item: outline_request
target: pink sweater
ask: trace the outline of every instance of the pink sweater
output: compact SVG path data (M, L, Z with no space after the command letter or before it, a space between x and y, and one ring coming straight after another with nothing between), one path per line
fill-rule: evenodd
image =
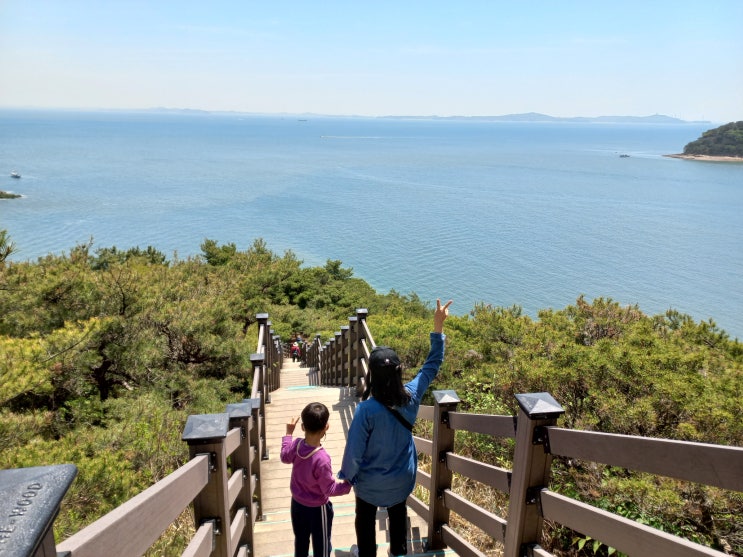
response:
M293 464L290 487L293 498L298 502L306 506L314 507L324 505L331 496L345 495L351 491L352 485L347 482L337 482L333 474L330 457L322 447L313 447L309 445L301 438L293 439L291 435L282 436L281 461L288 464Z

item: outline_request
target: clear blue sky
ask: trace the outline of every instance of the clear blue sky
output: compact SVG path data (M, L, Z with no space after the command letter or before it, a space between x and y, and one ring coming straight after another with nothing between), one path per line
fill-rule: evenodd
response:
M165 107L240 111L375 115L496 115L535 111L557 116L644 115L659 113L690 120L703 119L719 122L743 120L743 0L505 1L328 0L195 1L185 0L0 0L0 107L131 108Z

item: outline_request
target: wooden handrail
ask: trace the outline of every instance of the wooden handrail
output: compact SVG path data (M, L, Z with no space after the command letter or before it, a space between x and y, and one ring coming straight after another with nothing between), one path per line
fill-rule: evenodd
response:
M267 314L258 314L259 327L257 351L251 357L253 381L250 398L240 403L227 405L227 413L221 414L190 416L182 438L189 443L190 460L168 476L56 546L60 556L73 557L129 557L143 554L188 505L193 503L197 531L182 556L246 557L252 551L254 522L261 519L260 460L267 458L265 440L265 405L272 389L278 388L280 367L283 361L281 344L272 336ZM227 469L233 471L228 478Z
M743 448L710 444L585 431L563 429L554 427L547 430L550 450L553 455L581 459L634 470L709 485L729 490L743 492Z
M507 494L510 492L511 476L511 471L509 470L452 453L445 454L445 461L448 468L453 472L469 478Z
M505 557L521 556L552 557L540 546L544 519L553 521L635 557L724 557L724 553L658 530L548 490L552 457L558 456L622 467L635 471L670 477L743 493L743 448L568 429L556 427L555 423L563 409L548 393L516 395L521 410L517 416L501 416L456 412L456 392L436 390L434 406L420 406L418 420L434 421L432 439L413 436L418 452L431 457L432 473L418 470L415 482L431 494L428 504L411 495L407 502L410 508L427 521L429 549L453 548L459 556L483 557L482 553L448 525L448 512L452 511L503 545ZM454 446L448 447L456 430L516 440L511 471L455 454ZM450 476L453 472L499 490L509 497L508 517L499 517L450 490ZM352 345L347 348L358 371L357 396L367 383L369 351L375 344L366 320L368 310L360 310L350 323ZM316 366L321 384L335 384L334 373L324 370L340 357L342 346L332 340L323 346L317 334L311 366Z
M199 455L160 481L69 538L58 544L57 549L60 553L68 552L73 557L99 557L103 555L114 557L125 557L143 554L207 484L209 475L209 455ZM137 531L136 537L130 534Z
M661 557L688 557L711 556L720 557L726 555L721 552L664 532L545 489L540 492L540 501L545 519L550 519L588 535L629 555Z
M541 546L544 520L552 521L636 557L722 557L726 554L548 490L553 456L584 460L743 492L743 448L559 428L555 422L564 410L547 392L515 395L521 411L514 417L456 412L459 399L454 391L434 391L434 406L420 406L418 420L434 422L431 439L413 436L417 451L431 457L431 473L418 469L415 482L430 493L427 503L411 494L407 504L428 523L428 549L453 548L461 557L485 557L447 522L451 511L502 544L505 556L551 557ZM250 398L229 406L224 414L190 416L182 438L189 443L190 460L173 473L55 547L61 557L99 556L128 557L143 554L188 505L193 503L197 531L182 556L246 557L252 555L254 523L261 518L260 462L268 457L265 434L265 408L273 389L278 388L284 348L276 335L272 335L267 314L259 314L258 346L251 358L253 383ZM310 377L319 384L355 387L358 396L367 384L369 350L375 346L363 309L332 339L323 345L318 334L306 350L306 363L310 368ZM456 454L455 431L468 432L515 440L512 471ZM506 493L509 501L507 517L500 517L451 490L453 473ZM55 549L46 535L42 552Z

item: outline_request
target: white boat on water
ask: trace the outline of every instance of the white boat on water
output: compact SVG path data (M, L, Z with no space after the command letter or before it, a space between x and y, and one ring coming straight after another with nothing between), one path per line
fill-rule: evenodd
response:
M13 178L20 179L21 177L20 173L16 172L17 171L12 171L10 175Z

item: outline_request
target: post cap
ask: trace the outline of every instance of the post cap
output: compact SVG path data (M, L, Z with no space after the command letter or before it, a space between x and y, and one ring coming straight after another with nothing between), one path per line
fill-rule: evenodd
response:
M547 392L538 393L516 394L515 396L522 410L532 419L544 419L555 418L563 414L565 411L559 403Z
M240 403L235 403L227 404L226 411L230 419L236 419L250 417L252 412L252 406L249 399Z
M2 551L10 555L34 555L52 526L62 500L77 474L77 466L70 464L0 470L0 498L3 502L4 528Z
M192 415L188 416L182 437L182 441L207 441L215 439L222 439L227 436L228 428L228 413L220 413L218 414L210 414Z
M252 364L262 363L265 359L265 358L264 354L258 353L254 353L250 355L250 360Z
M455 404L461 402L461 401L457 394L454 390L437 390L433 391L433 395L438 405L439 404Z

